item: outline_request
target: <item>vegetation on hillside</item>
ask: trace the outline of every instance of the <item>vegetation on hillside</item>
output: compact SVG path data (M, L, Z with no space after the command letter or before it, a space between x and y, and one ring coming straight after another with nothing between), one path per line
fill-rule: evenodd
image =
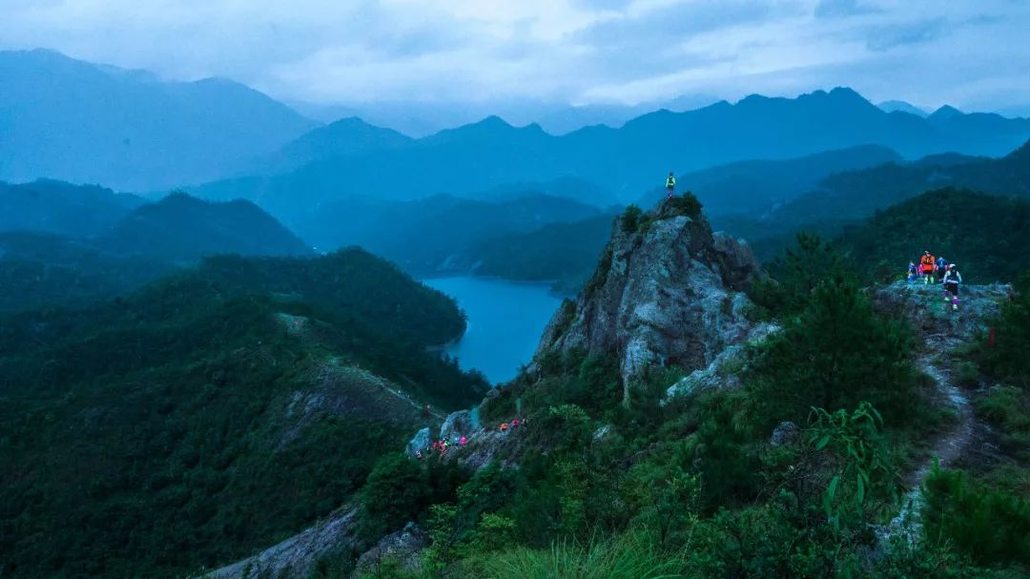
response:
M348 501L380 456L401 447L406 436L423 420L422 403L450 410L479 401L486 387L481 378L460 372L455 362L426 352L426 347L452 338L465 326L454 301L415 282L389 264L357 249L315 259L219 257L126 297L88 309L31 311L4 318L0 324L0 574L22 576L181 576L239 558L290 535ZM387 390L369 371L411 396L410 402Z
M425 575L510 577L575 575L584 577L903 576L915 577L1016 576L1025 571L1026 503L1016 488L983 481L972 491L958 474L935 475L928 488L934 513L917 541L880 543L873 526L885 524L901 507L902 477L930 433L948 425L949 417L935 410L932 388L917 373L909 328L874 312L846 259L816 237L806 237L774 269L776 283L756 287L757 313L779 321L784 328L765 344L750 348L738 365L742 389L703 392L659 404L677 369L656 373L635 386L634 406L622 407L620 378L612 360L577 354L544 358L540 375L524 375L488 402L481 415L486 422L503 420L520 408L531 426L520 432L517 447L464 482L459 476L451 497L432 504L430 497L448 495L431 484L435 460L402 467L392 457L379 465L394 472L413 469L405 478L422 489L389 494L375 493L381 479L369 479L362 493L377 495L376 509L363 515L374 522L384 512L397 524L414 519L426 525L434 542L424 557ZM770 433L785 419L801 427L784 445L769 444ZM1004 315L1014 321L1026 314L1013 305ZM995 516L1000 528L979 540ZM501 468L505 458L517 460L520 468Z
M838 241L841 248L850 253L863 280L871 281L892 281L905 278L909 261L917 262L925 249L958 265L966 283L1013 282L1027 266L1027 253L1030 246L1030 201L1017 198L1004 198L949 188L931 191L877 213L863 224L847 228Z
M604 215L577 222L550 224L530 233L509 235L481 242L471 250L470 255L477 262L476 273L482 275L497 276L508 279L527 281L552 281L557 290L574 294L592 274L600 254L611 235L613 216Z

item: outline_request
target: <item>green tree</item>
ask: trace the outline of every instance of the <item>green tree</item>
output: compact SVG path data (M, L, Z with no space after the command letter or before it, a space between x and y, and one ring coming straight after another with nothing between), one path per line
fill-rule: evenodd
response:
M836 276L818 284L813 290L810 302L800 314L788 322L782 332L774 336L759 350L750 386L752 402L755 406L755 415L768 429L784 419L803 423L811 407L828 409L855 408L861 401L869 401L890 421L911 420L915 403L916 378L911 361L912 339L908 329L896 321L882 318L874 312L869 300L849 276Z

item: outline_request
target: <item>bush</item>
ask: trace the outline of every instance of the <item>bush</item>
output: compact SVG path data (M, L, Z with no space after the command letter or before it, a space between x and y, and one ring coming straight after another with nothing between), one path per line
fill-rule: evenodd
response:
M770 338L758 351L748 389L760 427L768 430L784 419L803 424L813 406L831 411L844 408L856 408L860 402L867 401L874 405L891 425L911 424L915 399L916 377L910 359L912 340L909 330L896 321L881 318L874 312L869 301L849 277L838 277L821 283L815 288L810 302L801 313L786 324L784 330Z
M675 196L666 202L667 206L676 214L685 215L693 219L699 219L702 214L702 205L695 195L691 191L687 191L680 196Z
M1026 459L1030 454L1030 393L1017 387L1007 386L998 386L991 389L986 396L976 402L976 409L978 414L997 427L995 431L1000 437L1002 449L1011 455Z
M984 348L983 363L986 370L996 378L1025 389L1030 388L1030 356L1025 355L1030 349L1030 271L1022 276L1016 286L1016 297L1005 305L1000 317L995 321L996 343L993 347Z
M383 457L375 466L361 491L361 507L358 520L359 535L368 540L374 540L401 527L407 522L418 518L424 510L428 508L431 492L422 465L410 459L402 453L393 453Z
M948 471L935 468L926 482L924 515L924 532L928 540L938 544L949 544L981 565L1011 563L1030 564L1030 499L975 483L963 471Z
M627 206L621 218L621 226L623 233L632 234L638 231L640 224L640 219L643 212L640 207L630 204L632 205Z

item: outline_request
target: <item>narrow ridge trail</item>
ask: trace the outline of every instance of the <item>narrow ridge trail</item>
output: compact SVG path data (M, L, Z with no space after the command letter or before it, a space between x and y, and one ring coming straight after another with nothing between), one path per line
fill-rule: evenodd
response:
M905 483L910 489L903 498L900 512L880 530L883 541L899 535L914 541L920 535L922 526L921 516L924 504L923 485L937 463L942 467L954 467L962 457L974 450L972 446L982 425L978 423L969 396L954 381L954 363L957 358L957 350L975 340L985 321L999 312L1000 305L1011 293L1011 287L1006 285L968 286L964 287L962 306L958 311L951 311L946 303L941 303L939 286L928 286L896 284L881 289L873 296L880 310L908 318L922 344L914 362L934 383L934 402L936 406L950 409L955 415L955 421L936 436L919 466L905 477Z

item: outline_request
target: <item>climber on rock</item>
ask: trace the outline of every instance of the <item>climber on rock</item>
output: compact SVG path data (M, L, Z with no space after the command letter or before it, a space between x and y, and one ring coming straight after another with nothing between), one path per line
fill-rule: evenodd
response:
M943 278L943 283L945 290L945 300L950 300L952 305L952 310L957 310L959 301L959 286L962 282L962 278L955 264L950 264Z
M667 193L667 198L670 199L674 196L674 192L676 183L676 180L673 172L670 171L666 180L665 185Z
M912 283L916 281L919 276L917 267L915 263L910 261L908 269L907 282Z
M933 283L933 279L936 262L934 257L929 250L926 250L920 261L920 273L923 277L924 285Z

